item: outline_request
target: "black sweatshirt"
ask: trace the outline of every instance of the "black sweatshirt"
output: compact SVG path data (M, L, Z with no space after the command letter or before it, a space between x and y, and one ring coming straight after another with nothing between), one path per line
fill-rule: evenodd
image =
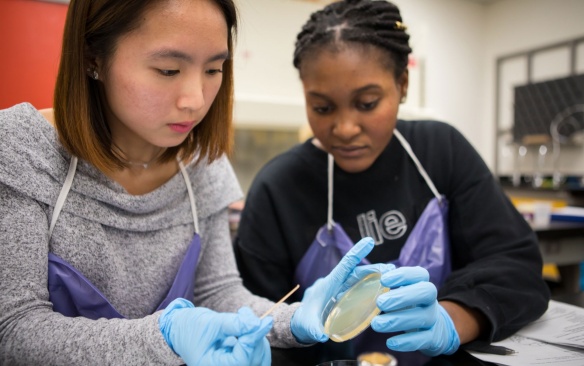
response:
M542 260L535 234L504 193L477 152L457 130L448 124L434 121L398 121L397 128L408 142L440 193L446 196L450 207L448 219L453 271L439 291L438 299L458 302L485 314L490 323L489 340L501 340L545 313L550 295L542 276ZM239 268L246 287L256 294L277 300L294 287L293 276L295 268L314 239L317 231L327 220L327 154L313 145L309 140L276 157L261 169L250 188L234 244ZM365 236L373 236L378 244L367 258L372 262L386 262L397 258L405 241L427 204L434 196L397 138L392 138L386 149L368 170L358 173L348 173L335 166L334 177L333 219L342 226L354 243ZM298 294L288 301L300 301Z

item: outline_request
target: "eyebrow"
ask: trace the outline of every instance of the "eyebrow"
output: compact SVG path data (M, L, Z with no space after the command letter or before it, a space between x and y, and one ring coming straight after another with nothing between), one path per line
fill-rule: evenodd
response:
M157 59L163 59L168 58L181 60L189 62L193 62L193 58L188 54L181 51L176 50L172 49L163 49L158 51L157 51L150 54L150 58ZM230 59L230 55L229 51L225 51L214 55L209 58L206 62L211 62Z
M379 89L380 87L379 85L375 84L369 84L355 90L350 94L354 95L359 94L366 91L374 89ZM307 94L314 96L323 98L328 99L328 96L325 95L318 92L311 91Z
M377 84L369 84L355 90L352 94L357 94L373 89L378 89L381 87Z

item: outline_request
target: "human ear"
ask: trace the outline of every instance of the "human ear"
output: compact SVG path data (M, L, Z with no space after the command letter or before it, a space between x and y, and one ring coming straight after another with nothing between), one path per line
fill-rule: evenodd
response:
M95 80L98 80L100 76L103 76L103 62L98 57L94 56L86 46L84 58L84 69L87 76Z

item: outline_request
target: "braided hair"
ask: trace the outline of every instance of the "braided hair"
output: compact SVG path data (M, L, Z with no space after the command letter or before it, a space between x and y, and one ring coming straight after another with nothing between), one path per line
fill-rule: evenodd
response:
M369 45L378 47L386 52L392 61L389 65L394 67L394 74L398 79L407 68L408 56L411 51L409 44L409 36L405 31L406 27L402 23L400 12L397 6L387 1L361 0L342 0L328 5L323 9L313 13L310 18L305 24L296 39L293 63L296 68L300 70L301 63L308 55L327 47L334 50L342 44L352 43L364 46Z

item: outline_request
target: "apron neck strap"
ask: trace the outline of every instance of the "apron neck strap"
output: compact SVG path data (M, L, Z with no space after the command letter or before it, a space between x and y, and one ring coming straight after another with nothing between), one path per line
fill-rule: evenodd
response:
M417 169L434 195L441 203L442 197L429 176L415 155L410 145L396 128L393 133L411 159L414 163ZM333 156L329 152L328 157L328 200L327 223L328 230L330 231L334 225L333 217L333 182L334 160Z
M75 176L78 159L76 156L71 156L71 158L66 178L60 192L53 211L50 225L49 230L49 239L50 239L58 218L62 209L67 196L72 184L74 176Z
M193 194L192 186L191 182L185 167L182 161L178 161L179 166L185 182L189 197L195 232L195 233L199 233L198 221L197 212L194 193Z
M416 166L419 172L436 198L441 201L442 197L438 191L427 173L417 158L412 149L410 145L397 129L394 129L394 135L408 154Z
M329 153L328 156L328 200L327 223L327 228L330 232L334 225L333 216L332 218L333 208L333 181L334 163L334 159L333 155Z
M64 183L60 192L53 211L49 231L49 239L50 239L58 218L65 202L67 196L70 190L76 171L78 160L77 156L72 156L70 162L68 172ZM183 163L178 161L179 166L185 182L189 197L195 233L199 233L198 221L194 194L192 190L192 185Z

